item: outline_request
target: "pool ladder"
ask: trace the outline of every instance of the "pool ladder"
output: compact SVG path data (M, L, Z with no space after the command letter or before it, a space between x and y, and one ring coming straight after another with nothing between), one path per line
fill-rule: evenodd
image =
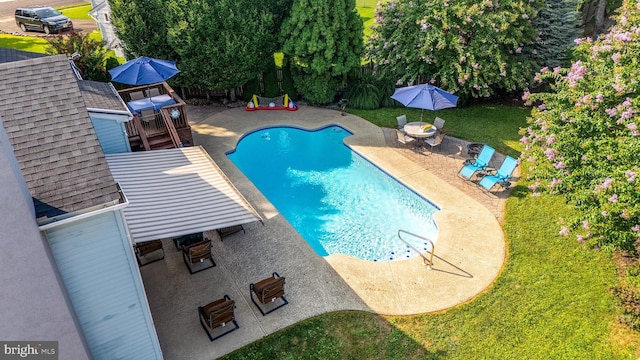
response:
M399 230L398 235L399 239L405 243L409 247L418 253L423 259L423 264L430 270L432 269L434 252L435 252L435 244L429 239L412 233L404 230ZM430 253L430 258L428 259L422 255L422 252L414 247L408 242L402 238L402 233L410 235L428 242L431 246Z

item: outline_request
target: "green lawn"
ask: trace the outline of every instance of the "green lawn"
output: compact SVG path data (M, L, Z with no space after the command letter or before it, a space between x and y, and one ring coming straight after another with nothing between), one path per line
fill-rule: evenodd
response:
M348 109L349 112L364 118L379 126L393 128L397 127L396 117L403 114L407 115L408 122L419 121L422 113L423 121L432 123L436 116L445 119L445 129L449 135L475 142L481 142L491 144L498 152L518 157L522 147L519 141L521 137L518 133L519 128L526 126L525 118L530 112L528 108L499 105L477 105L468 107L432 111L426 110L422 112L418 109L406 108L385 108L373 110L364 110Z
M0 34L0 47L39 53L46 53L46 49L48 46L48 42L42 38L22 36L18 36L6 34Z
M365 41L372 33L371 26L373 25L374 19L375 7L371 8L372 7L358 7L357 10L359 14L362 19L364 27L364 37Z
M617 310L613 296L607 290L618 282L616 272L609 254L584 248L572 238L559 237L558 218L570 216L571 210L560 197L547 195L531 197L525 184L518 184L507 201L504 228L509 255L502 273L492 287L469 303L439 313L397 317L350 311L329 313L301 322L227 355L225 359L478 359L636 359L640 354L640 340L637 334L616 323ZM498 149L514 155L521 149L517 129L525 124L526 108L484 105L425 114L430 121L436 115L447 120L446 128L452 135L490 144ZM408 109L382 109L373 111L350 111L376 124L395 127L395 116L406 113L412 121L419 118L419 112Z
M65 15L71 19L86 19L88 20L92 18L87 14L92 8L90 1L84 3L78 4L59 7L56 9L61 11Z
M365 42L368 37L372 34L372 30L369 28L373 25L374 19L375 10L377 6L378 0L356 0L356 8L359 14L362 19L364 27L364 36Z

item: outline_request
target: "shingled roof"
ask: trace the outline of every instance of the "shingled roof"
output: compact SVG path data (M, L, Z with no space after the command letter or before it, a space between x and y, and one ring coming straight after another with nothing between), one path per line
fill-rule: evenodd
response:
M24 51L14 49L4 48L0 47L0 63L19 61L28 59L44 57L49 55L44 54Z
M89 117L81 92L66 55L52 56L0 64L0 115L24 177L34 201L37 219L42 222L54 216L107 206L118 203L120 196L117 186L111 174Z
M111 83L97 82L98 81L81 80L78 83L87 108L91 108L109 110L128 111L128 110L116 90Z

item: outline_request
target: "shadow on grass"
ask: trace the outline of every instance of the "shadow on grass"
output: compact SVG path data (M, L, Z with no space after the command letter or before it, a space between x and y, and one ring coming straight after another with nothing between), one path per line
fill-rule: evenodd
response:
M520 199L524 199L527 195L529 193L529 189L526 186L522 185L516 185L512 190L511 192L511 196Z
M442 350L430 350L396 327L383 317L372 313L359 311L338 311L317 316L306 320L284 329L222 357L222 359L354 359L442 359L447 358L447 352Z

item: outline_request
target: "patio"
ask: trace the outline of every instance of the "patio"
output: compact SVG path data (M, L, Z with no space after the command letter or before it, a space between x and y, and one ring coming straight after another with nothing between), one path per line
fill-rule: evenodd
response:
M467 156L463 142L449 137L439 151L428 157L412 149L397 149L392 129L381 129L353 115L342 116L339 111L303 106L296 112L247 112L242 109L233 109L217 113L192 126L195 144L202 145L234 184L265 220L263 225L256 223L245 226L246 234L238 233L219 241L216 232L205 233L213 242L214 258L218 266L190 276L171 240L165 240L166 259L143 267L141 271L153 317L165 358L209 359L223 355L301 320L330 311L354 309L396 315L421 313L442 310L470 300L489 286L500 272L505 259L505 243L499 221L503 215L503 195L493 196L482 192L476 185L457 178L456 173ZM433 270L428 270L421 258L385 263L373 263L336 255L323 258L316 254L269 202L227 158L224 152L232 150L241 134L259 127L288 124L312 129L337 122L355 134L345 141L355 150L436 204L442 209L435 217L439 228ZM197 307L219 298L225 293L237 302L236 315L240 329L211 343L198 322ZM287 278L286 295L289 305L263 317L249 300L249 284L270 275L274 271Z

